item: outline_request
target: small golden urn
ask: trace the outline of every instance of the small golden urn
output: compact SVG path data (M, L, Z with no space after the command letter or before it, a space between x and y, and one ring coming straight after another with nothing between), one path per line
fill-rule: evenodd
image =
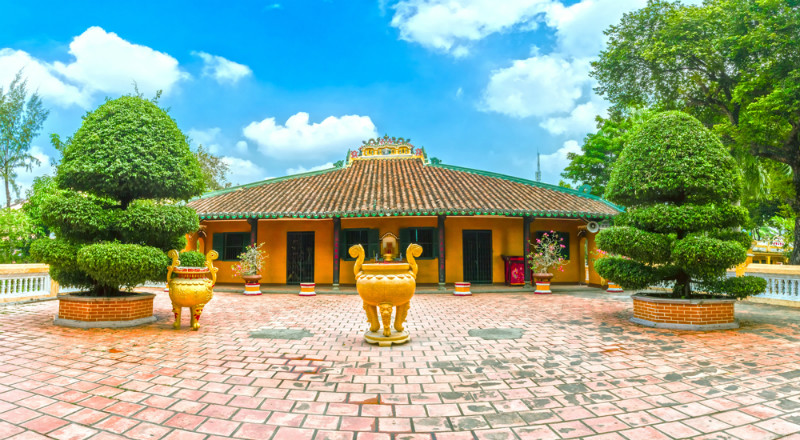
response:
M173 327L179 330L181 322L181 312L183 307L189 307L191 314L191 326L193 330L199 330L199 320L204 307L213 297L213 288L215 284L218 268L213 266L213 260L218 259L218 252L211 250L206 255L206 267L180 267L179 253L175 250L169 250L168 255L172 260L172 264L168 266L167 283L169 290L169 295L172 303L175 320Z
M370 327L365 336L365 340L370 343L376 343L383 347L406 342L410 339L409 333L405 330L403 325L406 319L411 299L415 292L418 266L414 258L420 256L423 248L415 243L408 246L406 253L407 262L380 262L364 264L365 254L364 248L360 244L352 246L349 250L349 255L356 259L354 270L358 292L363 301L363 305ZM396 309L394 323L392 332L391 318L394 307ZM383 323L382 333L379 331Z

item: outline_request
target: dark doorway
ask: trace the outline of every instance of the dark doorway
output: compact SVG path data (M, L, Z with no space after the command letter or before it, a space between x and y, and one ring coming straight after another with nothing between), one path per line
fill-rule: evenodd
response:
M314 282L314 260L315 240L314 232L287 232L287 273L286 284L299 284L305 282Z
M487 230L463 230L463 267L464 281L476 284L491 284L493 272L492 255L492 240L491 231Z

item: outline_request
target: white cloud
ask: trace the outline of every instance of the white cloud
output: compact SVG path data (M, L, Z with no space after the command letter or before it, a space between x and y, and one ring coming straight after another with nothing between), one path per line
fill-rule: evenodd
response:
M391 22L392 26L398 28L402 39L418 43L425 47L451 53L456 56L465 56L468 52L466 44L482 39L491 34L508 31L518 24L526 24L528 29L534 26L533 20L539 14L543 13L552 0L403 0L394 6L395 12Z
M332 162L329 162L324 164L307 168L302 166L298 166L295 168L289 168L286 170L286 174L289 175L299 174L309 172L322 170L331 168L334 166Z
M278 158L293 158L300 157L310 160L317 160L333 156L343 155L347 148L352 148L361 145L361 141L378 136L376 128L369 116L347 115L339 117L330 116L318 123L309 123L309 113L299 112L287 119L285 125L276 124L275 118L267 118L259 122L252 122L243 129L244 136L258 144L262 153L268 156Z
M566 7L560 2L552 2L545 15L545 19L547 26L555 29L559 53L575 57L594 57L604 48L607 39L603 33L609 26L618 22L624 13L644 7L648 1L645 0L584 0Z
M235 84L240 80L248 76L252 75L252 71L248 66L234 62L220 56L210 54L200 51L196 51L191 54L201 57L204 63L203 75L213 77L217 82L221 83Z
M38 92L42 98L57 105L66 107L75 104L85 108L88 104L88 96L77 87L59 79L51 66L34 58L29 54L23 51L6 48L0 50L0 87L6 87L21 69L22 75L27 80L28 90L32 92Z
M177 60L169 55L141 45L130 43L112 32L107 32L99 27L91 27L73 39L69 46L69 53L74 60L66 63L57 61L52 63L34 57L26 52L9 48L0 49L0 85L6 85L20 69L24 68L23 74L28 80L29 90L37 91L44 100L63 107L74 105L86 108L90 107L92 98L101 93L113 95L134 92L134 83L145 96L152 96L160 89L167 95L182 80L189 78L188 74L180 70Z
M134 81L141 93L151 97L160 89L167 95L180 80L188 78L188 74L180 71L177 60L169 55L141 45L131 43L121 38L116 34L95 26L89 28L71 41L69 52L76 60L66 64L59 62L53 63L53 68L69 80L81 85L85 91L118 94L133 92Z
M568 153L581 153L581 148L577 141L573 140L569 140L563 143L563 146L553 153L540 156L541 167L543 171L543 181L556 184L561 179L560 174L569 163L567 156Z
M215 154L219 153L221 149L218 140L221 130L219 127L213 127L205 130L192 128L187 131L188 137L190 138L191 144L195 148L200 145L203 145L210 153Z
M557 55L542 55L514 61L511 67L495 70L492 74L484 94L483 102L485 109L515 117L546 116L570 111L581 97L588 78L589 61L585 59L569 60Z
M230 172L228 175L228 180L234 185L249 183L264 179L265 171L262 167L247 159L243 159L229 156L224 156L220 159L228 165Z
M552 134L557 135L567 134L582 137L588 133L596 131L596 116L600 115L605 117L608 107L608 103L594 95L590 101L577 105L567 116L559 117L551 117L540 123L540 126Z

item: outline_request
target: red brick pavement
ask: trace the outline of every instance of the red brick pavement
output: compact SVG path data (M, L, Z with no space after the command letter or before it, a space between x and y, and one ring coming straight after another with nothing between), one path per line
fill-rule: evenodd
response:
M415 297L407 320L412 342L400 347L380 348L366 344L361 337L367 326L357 295L267 295L253 297L221 292L206 306L200 331L172 330L169 297L160 291L154 302L158 322L136 329L84 330L55 327L51 322L59 304L55 302L0 306L0 439L218 439L222 438L387 440L534 439L584 438L629 440L686 438L733 439L800 438L800 310L758 305L736 305L742 329L699 333L649 329L630 324L631 299L591 289L559 287L553 296L484 293L470 297L426 294ZM314 335L300 340L252 339L249 332L267 328L307 329ZM467 335L470 328L518 328L525 331L517 340L487 340Z

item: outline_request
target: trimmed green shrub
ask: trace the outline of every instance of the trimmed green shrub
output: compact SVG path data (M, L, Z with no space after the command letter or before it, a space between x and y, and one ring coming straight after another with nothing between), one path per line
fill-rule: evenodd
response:
M644 289L652 285L654 281L674 276L677 268L668 265L656 266L650 265L637 261L616 256L612 256L597 260L594 266L596 271L606 278L621 284L624 288L635 290ZM625 280L623 285L619 280Z
M118 213L114 226L119 240L124 238L127 242L156 247L165 251L172 249L175 242L175 238L181 236L186 231L196 231L199 227L199 220L195 211L191 207L174 205L161 205L146 201L136 201L125 210Z
M165 253L157 248L132 244L110 243L84 245L78 252L76 261L79 268L96 281L103 293L113 294L117 292L120 286L131 288L150 280L158 280L166 276L166 268L170 262Z
M35 207L45 227L56 234L56 239L40 239L33 243L31 251L36 258L50 264L52 277L63 285L85 288L98 295L116 295L123 289L149 281L165 281L169 259L164 252L170 249L183 249L186 244L185 234L196 231L199 226L196 213L190 207L169 204L161 199L184 199L201 194L203 183L199 165L190 150L185 137L171 118L153 103L136 96L125 96L107 102L85 117L82 125L73 137L62 146L64 156L57 170L55 196L42 196Z
M624 225L659 233L669 233L677 231L691 232L700 231L706 231L717 228L729 228L738 226L747 222L749 215L746 208L729 204L720 206L687 204L675 205L658 204L641 207L632 207L627 211L615 218L615 225Z
M647 232L631 227L618 227L609 230L605 233L597 237L597 244L600 249L613 254L622 254L639 261L649 264L662 264L668 262L671 254L672 241L670 236L666 235Z
M86 192L120 201L124 207L134 199L188 199L203 192L204 182L199 163L189 148L187 139L170 116L153 102L137 96L124 96L117 99L108 101L84 117L82 125L66 145L61 163L58 168L57 181L61 187Z
M33 257L40 261L44 261L53 266L65 270L78 270L77 260L77 254L81 246L66 240L43 238L32 243L31 248L31 253Z
M726 278L727 270L745 261L750 237L730 230L747 222L747 210L733 204L740 196L741 177L733 158L716 137L693 117L680 112L666 112L657 115L641 125L621 154L612 173L605 197L629 208L615 220L618 226L601 231L596 238L599 248L618 256L599 260L594 266L600 275L629 289L642 289L665 282L673 284L673 297L690 297L693 281L713 292L740 298L760 293L766 288L766 281L757 277Z
M50 198L43 203L42 219L48 227L60 237L73 241L112 240L116 237L113 228L117 211L113 209L116 205L110 200L72 191L64 191L59 198Z
M206 267L206 257L201 253L197 251L182 251L179 255L180 266L185 267Z

